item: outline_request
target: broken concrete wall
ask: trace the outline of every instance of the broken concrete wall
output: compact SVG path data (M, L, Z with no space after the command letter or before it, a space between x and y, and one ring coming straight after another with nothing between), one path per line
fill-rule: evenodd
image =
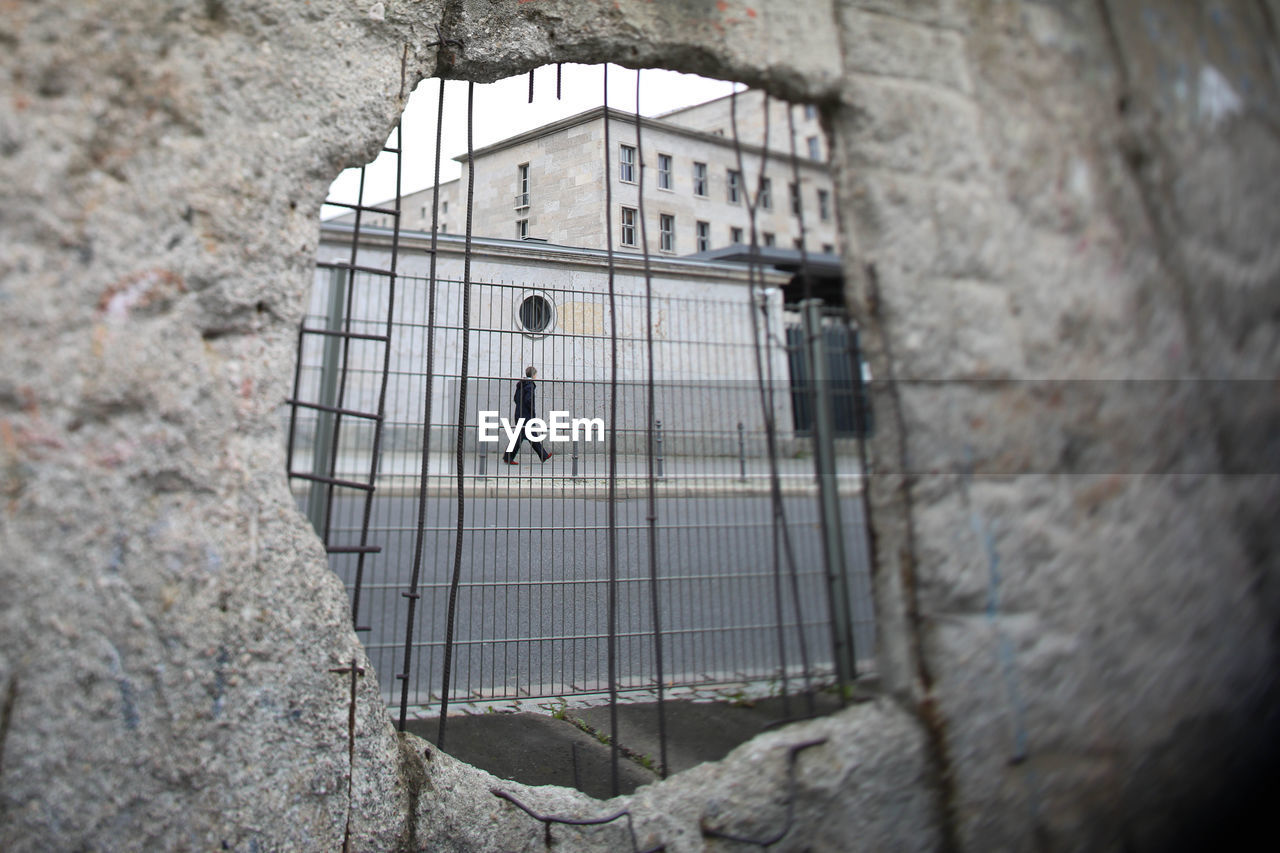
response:
M876 443L883 476L872 483L887 662L897 693L919 704L949 777L943 794L958 842L966 848L1161 846L1217 805L1208 798L1223 785L1235 796L1250 783L1250 762L1276 735L1274 534L1261 532L1277 501L1274 384L1276 372L1277 216L1276 36L1256 6L1037 3L902 4L896 16L882 3L854 3L842 9L847 91L836 121L848 229L865 270L856 293L878 351L877 375L899 380L879 394L885 434ZM889 39L931 59L907 65L882 47Z
M1177 3L1152 22L1139 3L859 0L844 2L380 2L225 0L167 4L63 2L9 6L0 23L6 54L0 104L0 365L0 590L0 844L6 848L338 848L349 834L357 849L542 849L543 828L487 792L488 776L395 736L369 671L354 679L341 669L364 665L341 587L286 490L276 408L287 392L293 333L316 249L318 207L334 174L375 154L417 80L433 73L493 80L548 61L619 61L729 77L820 103L832 131L852 298L881 387L871 489L885 678L893 698L751 743L726 760L629 797L642 843L700 849L699 822L763 836L783 820L786 745L819 735L830 740L799 758L791 848L900 847L1157 847L1274 735L1277 625L1275 387L1186 381L1276 378L1277 45L1274 4ZM570 790L518 791L540 810L583 815L604 811ZM568 850L626 844L617 826L556 835ZM436 53L436 24L464 46Z

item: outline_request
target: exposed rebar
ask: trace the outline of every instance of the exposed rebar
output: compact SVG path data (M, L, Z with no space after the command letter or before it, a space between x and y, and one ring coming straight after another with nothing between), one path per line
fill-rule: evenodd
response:
M470 268L471 262L474 189L474 156L473 133L474 83L468 81L467 126L467 175L468 173L464 254L463 297L463 314L460 383L456 451L457 514L454 562L449 592L440 713L438 724L437 746L443 749L445 745L458 587L460 580L462 557L465 507L464 486L464 443L470 331Z
M633 853L659 853L667 848L664 844L641 851L635 830L632 812L627 808L601 818L573 818L541 814L525 804L508 792L492 787L489 791L495 796L512 804L535 820L543 823L546 828L546 843L549 849L551 845L550 826L556 824L580 827L605 825L624 818L627 823Z
M641 71L637 69L635 119L637 157L639 157L638 214L640 221L645 287L646 335L646 392L647 406L646 429L646 487L650 592L654 640L655 674L660 752L660 774L664 779L668 773L662 624L657 559L657 516L655 453L655 376L652 297L652 281L644 201L645 159L641 136L642 123L640 109Z
M437 282L436 273L439 220L439 196L443 115L445 82L442 77L439 81L435 143L431 243L429 270L425 379L422 448L414 550L409 590L403 666L400 673L401 691L398 725L400 731L406 730L409 681L412 664L413 639L423 552L429 470L432 403L433 396Z
M756 375L766 436L773 521L775 578L781 575L781 565L778 558L779 545L775 537L781 536L782 551L790 571L797 625L802 624L796 567L780 486L776 430L773 414L772 381L766 383L761 348L761 337L757 315L759 263L759 250L757 224L757 206L764 183L764 173L768 155L769 119L769 99L767 92L763 94L764 127L761 148L761 168L755 197L746 191L750 237L750 257L748 272L749 306ZM737 118L737 88L730 96L731 127L736 161L741 182L746 178ZM806 640L802 628L798 634L806 699L811 715L815 708ZM786 664L784 656L779 663L785 693ZM778 631L784 631L783 624L779 622Z
M608 424L607 549L608 580L607 629L608 683L611 735L611 790L615 797L619 792L619 752L617 718L617 630L618 586L616 501L617 491L617 339L616 293L612 225L612 189L610 121L608 101L608 64L603 67L603 127L606 210L606 241L608 272L607 277L610 320L610 368L609 385L610 415Z

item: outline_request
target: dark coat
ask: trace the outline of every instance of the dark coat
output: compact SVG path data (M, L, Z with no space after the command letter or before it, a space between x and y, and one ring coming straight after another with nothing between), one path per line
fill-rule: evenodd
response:
M535 383L532 379L524 378L517 382L513 400L515 404L515 417L529 419L536 417L535 396Z

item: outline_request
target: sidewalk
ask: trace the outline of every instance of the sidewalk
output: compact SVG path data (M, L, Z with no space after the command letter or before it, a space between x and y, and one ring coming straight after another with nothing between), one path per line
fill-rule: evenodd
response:
M608 705L581 708L547 705L550 714L537 712L493 713L450 717L447 730L447 753L504 779L531 785L557 785L573 787L602 800L611 797L612 738ZM716 761L763 730L809 715L808 699L794 694L785 702L777 697L756 697L722 693L716 701L669 700L664 705L667 773L680 772L707 761ZM618 729L620 793L629 794L642 785L658 780L662 753L656 703L627 703L618 704ZM835 691L819 691L813 694L813 714L828 715L842 707ZM438 724L437 718L409 720L407 730L435 744ZM854 685L851 704L873 700L879 689L874 675Z
M502 464L500 451L466 453L463 458L464 494L473 497L498 497L552 494L563 497L596 498L608 496L608 454L596 453L574 457L568 444L544 464L532 452L522 449L517 466ZM665 497L730 495L767 497L772 486L767 458L669 456L655 462L656 492ZM376 485L379 494L398 496L418 494L421 458L417 453L383 453ZM817 486L813 458L778 458L779 485L784 495L816 494ZM617 495L621 499L643 497L648 489L648 462L644 456L626 455L617 457ZM457 494L456 455L451 452L431 452L426 493L433 496ZM844 456L837 460L837 483L841 496L860 494L861 482L856 458ZM359 482L368 482L368 456L343 455L338 458L336 478ZM296 472L310 472L311 460L307 452L296 452L293 464ZM294 490L305 490L310 485L304 480L294 480Z

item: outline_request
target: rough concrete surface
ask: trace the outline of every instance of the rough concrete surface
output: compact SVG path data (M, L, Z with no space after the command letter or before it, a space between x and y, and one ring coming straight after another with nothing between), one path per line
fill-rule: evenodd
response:
M0 847L7 849L341 849L543 849L543 828L488 792L491 777L394 733L370 672L358 676L352 726L348 664L364 665L341 586L287 492L276 410L291 372L292 337L316 249L318 207L333 176L376 153L417 80L434 73L489 81L550 61L620 61L727 77L819 103L831 133L850 296L875 375L880 381L870 483L883 679L893 697L802 727L800 736L829 738L797 759L794 827L780 849L1162 849L1275 758L1280 591L1275 569L1280 492L1277 314L1280 268L1280 71L1275 3L983 0L463 1L57 0L0 4L0 591ZM562 788L518 789L536 809L586 817L623 804L635 814L641 844L682 851L714 846L698 825L767 835L785 815L788 730L762 735L728 756L606 805ZM553 830L564 849L627 848L622 828ZM436 25L465 45L436 53Z

